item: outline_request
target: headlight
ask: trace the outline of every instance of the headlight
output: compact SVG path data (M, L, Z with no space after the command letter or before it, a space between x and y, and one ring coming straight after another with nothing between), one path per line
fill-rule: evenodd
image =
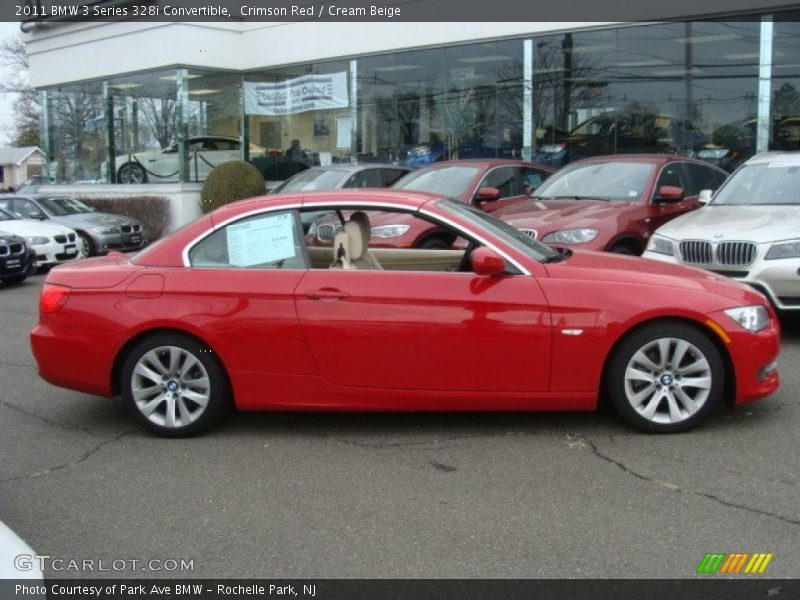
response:
M114 227L104 226L92 227L90 231L101 234L110 234L117 233L120 231Z
M545 144L539 147L539 149L542 152L546 154L554 154L559 152L565 149L565 144Z
M784 242L773 244L770 248L765 257L765 260L770 260L792 258L800 257L800 240L793 240L795 241Z
M660 236L653 236L650 240L648 244L647 250L657 253L673 256L674 252L672 241Z
M32 246L45 245L49 243L49 238L45 237L36 236L34 237L27 237L25 238L28 244Z
M374 237L383 238L393 238L401 236L407 232L410 228L410 225L406 224L398 224L396 225L389 225L373 227L370 234Z
M597 236L599 230L590 228L583 228L579 229L573 229L557 231L547 234L541 241L545 243L574 244L579 244L591 241Z
M697 152L697 157L703 159L719 159L725 157L729 152L729 148L720 148L718 149L704 149Z
M724 311L728 316L738 323L745 329L751 332L757 332L765 328L769 323L769 315L767 309L763 306L744 306L742 307L732 308Z

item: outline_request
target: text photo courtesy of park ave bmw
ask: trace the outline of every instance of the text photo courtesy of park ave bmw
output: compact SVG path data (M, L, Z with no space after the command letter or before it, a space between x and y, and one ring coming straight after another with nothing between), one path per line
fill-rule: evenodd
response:
M800 410L800 6L786 0L680 0L664 5L578 0L568 5L443 0L307 2L150 0L30 0L0 6L0 124L0 456L0 598L450 598L793 598L800 595L800 505L797 501Z

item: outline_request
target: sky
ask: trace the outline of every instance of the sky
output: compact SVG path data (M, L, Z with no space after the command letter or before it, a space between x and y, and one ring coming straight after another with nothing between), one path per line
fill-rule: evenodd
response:
M10 145L14 132L14 113L12 104L15 98L15 94L6 94L0 93L0 146ZM0 22L0 42L4 41L9 38L12 38L20 34L19 22ZM0 77L6 78L5 68L0 65Z

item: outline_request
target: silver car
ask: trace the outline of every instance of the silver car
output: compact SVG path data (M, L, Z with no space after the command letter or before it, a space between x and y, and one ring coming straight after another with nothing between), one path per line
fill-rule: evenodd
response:
M776 308L785 311L800 311L800 152L760 153L739 168L713 196L707 191L701 192L701 199L710 199L707 206L679 217L659 228L651 238L643 257L698 267L728 276L751 285L769 297Z
M0 197L0 207L27 219L35 219L64 225L76 231L79 239L78 251L82 257L107 254L111 250L123 252L138 250L145 246L147 242L146 233L141 223L135 219L124 216L98 212L75 198L65 196L29 194L31 195L12 195Z

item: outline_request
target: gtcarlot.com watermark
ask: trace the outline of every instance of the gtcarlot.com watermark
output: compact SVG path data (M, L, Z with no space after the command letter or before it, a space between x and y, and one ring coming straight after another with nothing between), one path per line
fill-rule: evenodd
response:
M194 559L157 558L149 559L119 558L112 559L82 558L69 558L40 554L20 554L14 557L14 566L18 571L47 570L54 572L121 572L132 571L155 572L194 572Z

